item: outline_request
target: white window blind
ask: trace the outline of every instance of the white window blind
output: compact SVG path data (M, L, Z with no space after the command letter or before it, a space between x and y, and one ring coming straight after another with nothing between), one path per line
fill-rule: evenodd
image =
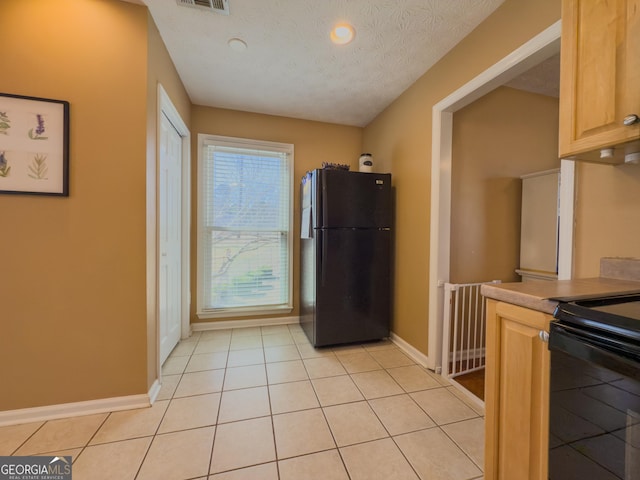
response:
M202 136L200 160L199 205L199 247L200 286L198 312L200 316L227 316L264 313L274 310L291 309L292 172L293 146L220 137Z

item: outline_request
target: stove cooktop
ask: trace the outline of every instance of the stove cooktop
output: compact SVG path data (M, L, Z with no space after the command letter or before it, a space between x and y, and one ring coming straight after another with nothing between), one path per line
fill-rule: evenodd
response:
M599 298L581 300L570 302L582 307L612 315L640 320L640 295L624 295L618 296Z
M558 320L578 327L597 330L620 336L632 341L640 342L640 294L614 296L585 299L559 303L553 316Z

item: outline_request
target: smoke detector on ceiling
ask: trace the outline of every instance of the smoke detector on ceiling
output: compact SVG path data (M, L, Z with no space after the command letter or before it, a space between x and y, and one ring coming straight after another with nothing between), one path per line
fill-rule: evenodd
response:
M176 3L181 6L184 6L202 9L212 11L220 14L229 15L229 0L176 0Z

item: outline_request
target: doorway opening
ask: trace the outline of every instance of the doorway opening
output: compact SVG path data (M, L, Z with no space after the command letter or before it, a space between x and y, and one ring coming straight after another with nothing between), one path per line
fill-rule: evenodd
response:
M451 185L453 114L495 89L559 52L560 42L560 20L437 104L433 108L431 210L429 319L429 344L428 367L440 373L444 362L449 360L449 352L443 352L444 286L450 279L451 215ZM563 160L561 164L565 180L564 191L560 192L562 208L566 209L564 225L573 225L573 162ZM560 232L559 267L559 278L570 278L572 259L571 251L572 237L572 228L564 228ZM488 278L478 281L488 281L494 279Z

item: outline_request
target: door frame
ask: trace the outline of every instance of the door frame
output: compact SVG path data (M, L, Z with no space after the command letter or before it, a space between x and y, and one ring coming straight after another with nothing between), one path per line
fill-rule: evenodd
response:
M450 269L451 178L453 125L453 113L459 110L560 51L561 20L559 20L432 107L432 157L431 186L429 294L427 367L438 372L441 368L444 303L444 284L449 281ZM560 207L567 220L562 222L559 237L559 279L570 279L572 273L574 161L561 160L561 170L562 182L560 192Z
M181 138L181 239L181 272L180 276L181 286L180 314L181 322L181 339L188 338L191 334L190 319L190 246L191 204L190 132L162 85L158 83L157 96L157 113L155 174L153 180L155 184L155 221L153 241L153 259L155 266L154 280L150 282L154 289L155 342L157 378L161 377L160 352L159 297L159 267L160 261L159 240L159 210L158 202L160 197L159 193L158 174L160 158L160 136L162 115L166 116Z

